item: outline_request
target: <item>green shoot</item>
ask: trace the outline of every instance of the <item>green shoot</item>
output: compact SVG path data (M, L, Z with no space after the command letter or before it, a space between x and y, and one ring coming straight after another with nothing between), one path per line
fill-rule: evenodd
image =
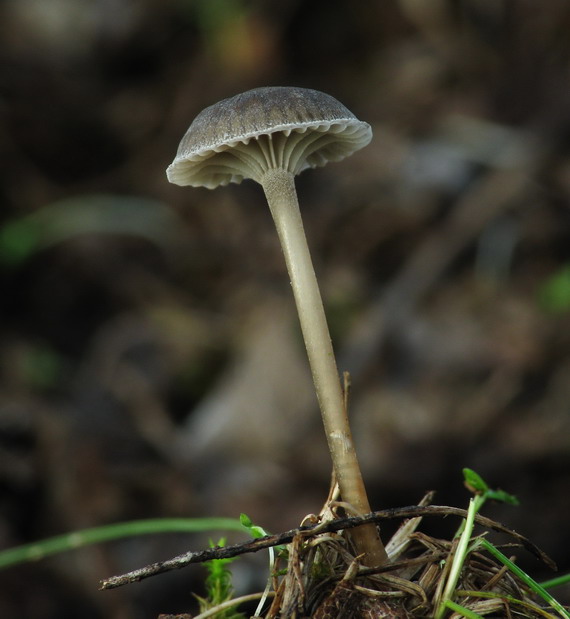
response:
M481 476L473 470L468 468L463 468L464 484L468 490L474 494L473 500L474 504L473 508L475 514L479 512L488 499L509 504L515 506L519 505L518 499L514 496L500 489L496 490L491 489ZM467 522L463 521L455 536L458 537L462 534Z
M253 524L251 518L244 513L241 513L239 518L241 525L247 529L252 537L257 539L265 536L270 534L264 530L261 526Z
M520 504L516 497L501 490L492 490L478 473L468 468L463 468L464 479L464 483L467 488L476 495L482 497L483 503L487 500L493 500L516 506Z
M539 596L564 619L570 619L570 612L566 609L546 591L545 587L540 585L509 559L485 538L480 537L470 543L474 526L475 516L487 500L494 500L517 506L519 501L513 496L501 490L492 490L482 478L475 471L465 468L463 472L466 486L475 496L471 498L467 516L455 536L459 538L440 604L435 615L435 619L442 619L448 609L460 613L469 619L477 619L481 616L459 605L452 599L454 595L467 595L471 597L500 597L490 592L477 592L457 591L456 589L460 574L468 554L478 549L482 548L502 563L530 589L535 594ZM563 577L545 584L552 586L568 581L570 577ZM511 603L524 607L530 605L523 600L509 599ZM553 617L548 612L542 611L545 617ZM533 610L539 612L537 608L533 606Z
M441 601L436 612L435 619L441 619L444 615L449 602L451 602L466 557L468 553L468 547L474 524L474 519L480 504L477 500L478 497L474 497L470 501L467 517L464 522L464 526L457 545L449 573L443 593Z
M245 513L241 513L239 519L242 526L248 531L252 538L257 539L266 536L271 534L259 525L254 525L251 519ZM269 549L278 552L276 553L286 552L286 546L280 545L275 546Z
M481 476L471 469L463 468L465 486L476 495L470 501L467 517L463 522L456 536L459 538L443 593L435 615L435 619L442 619L449 607L448 603L451 602L466 558L470 550L469 545L474 527L475 517L485 503L489 499L505 502L516 506L519 502L515 497L500 490L491 490Z
M195 596L199 602L201 613L217 607L230 601L233 595L232 574L227 565L235 559L227 558L225 559L214 559L203 563L208 571L208 575L205 581L206 591L206 597ZM221 610L215 613L216 619L245 619L245 615L234 610L235 606ZM226 543L226 538L221 538L216 546L224 546ZM210 540L210 547L215 546Z
M282 546L278 546L274 548L272 547L268 548L269 556L269 571L270 575L267 582L265 589L253 616L256 617L260 616L263 607L269 594L271 587L271 575L273 574L276 560L275 552L281 552L286 548ZM253 538L259 538L268 535L268 532L258 525L254 525L251 519L244 513L240 513L240 523L247 528Z

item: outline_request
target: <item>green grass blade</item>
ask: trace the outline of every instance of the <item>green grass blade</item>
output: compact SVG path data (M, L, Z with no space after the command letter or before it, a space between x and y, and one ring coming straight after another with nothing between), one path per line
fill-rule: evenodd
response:
M549 589L564 585L570 583L570 573L562 575L539 584L545 589Z
M126 522L86 529L45 539L37 542L0 551L0 570L19 563L38 560L51 555L75 549L89 545L141 535L172 533L193 533L218 530L224 530L248 533L248 529L241 524L239 519L227 518L161 518Z
M507 595L483 591L457 590L456 595L460 597L472 597L486 599L499 599L527 610L535 614L538 614L546 619L557 619L555 616L534 604Z
M441 600L435 615L435 619L442 619L445 613L445 609L451 601L469 548L469 543L474 526L474 519L480 505L485 500L479 495L477 495L470 500L468 512L463 524L460 538L456 548Z
M489 542L482 538L479 543L491 554L497 559L507 566L509 570L513 573L555 610L565 619L570 619L570 612L566 609L542 586L523 571L520 567L515 564Z
M468 619L483 619L482 616L450 600L447 600L444 605L451 610L455 612L461 613L462 616Z

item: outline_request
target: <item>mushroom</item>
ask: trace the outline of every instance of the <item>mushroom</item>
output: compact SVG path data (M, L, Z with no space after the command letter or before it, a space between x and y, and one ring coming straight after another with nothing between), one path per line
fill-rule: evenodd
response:
M203 110L195 119L182 139L173 163L167 169L168 180L176 185L213 188L251 178L262 186L278 233L289 274L336 477L342 498L359 514L371 512L352 439L343 394L321 297L303 227L294 181L295 175L308 168L323 166L330 161L339 161L368 144L373 134L368 123L360 121L343 105L331 96L315 90L293 87L265 87L255 89L221 101ZM387 561L387 555L374 524L359 527L350 533L356 549L367 565L381 565Z

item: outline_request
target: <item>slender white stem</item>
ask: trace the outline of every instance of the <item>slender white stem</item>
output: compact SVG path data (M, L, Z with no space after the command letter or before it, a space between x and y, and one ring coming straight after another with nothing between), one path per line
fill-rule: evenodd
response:
M233 608L243 603L259 599L260 598L265 595L265 592L260 592L246 595L231 599L219 604L214 607L207 610L200 614L195 616L195 619L204 619L215 616L225 610ZM274 597L275 593L273 592L269 592L266 597Z
M265 172L261 181L279 236L292 286L326 434L334 468L343 500L351 504L356 511L362 514L371 512L353 443L334 354L321 297L305 235L298 203L293 174L285 170L272 168ZM364 562L369 565L381 565L387 561L387 555L374 525L365 525L354 530L352 537L358 552L366 554Z

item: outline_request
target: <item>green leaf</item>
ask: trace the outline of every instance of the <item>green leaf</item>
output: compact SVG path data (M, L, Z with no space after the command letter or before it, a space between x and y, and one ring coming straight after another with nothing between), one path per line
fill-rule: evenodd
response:
M483 503L487 500L493 500L516 506L519 505L518 499L514 496L500 489L492 490L479 474L473 470L465 467L463 470L465 486L473 493L481 497Z
M463 468L464 482L465 486L472 492L475 494L485 494L489 491L489 487L480 475L473 470L468 468Z
M241 513L239 517L239 519L241 524L249 529L253 526L253 523L251 519L247 514L243 513Z
M243 526L247 527L250 533L253 538L260 538L265 536L269 534L268 532L264 530L260 525L254 525L252 520L245 514L241 512L240 517L240 522Z
M520 504L518 500L515 496L508 493L502 490L489 490L486 494L488 499L489 499L515 506L517 506Z

